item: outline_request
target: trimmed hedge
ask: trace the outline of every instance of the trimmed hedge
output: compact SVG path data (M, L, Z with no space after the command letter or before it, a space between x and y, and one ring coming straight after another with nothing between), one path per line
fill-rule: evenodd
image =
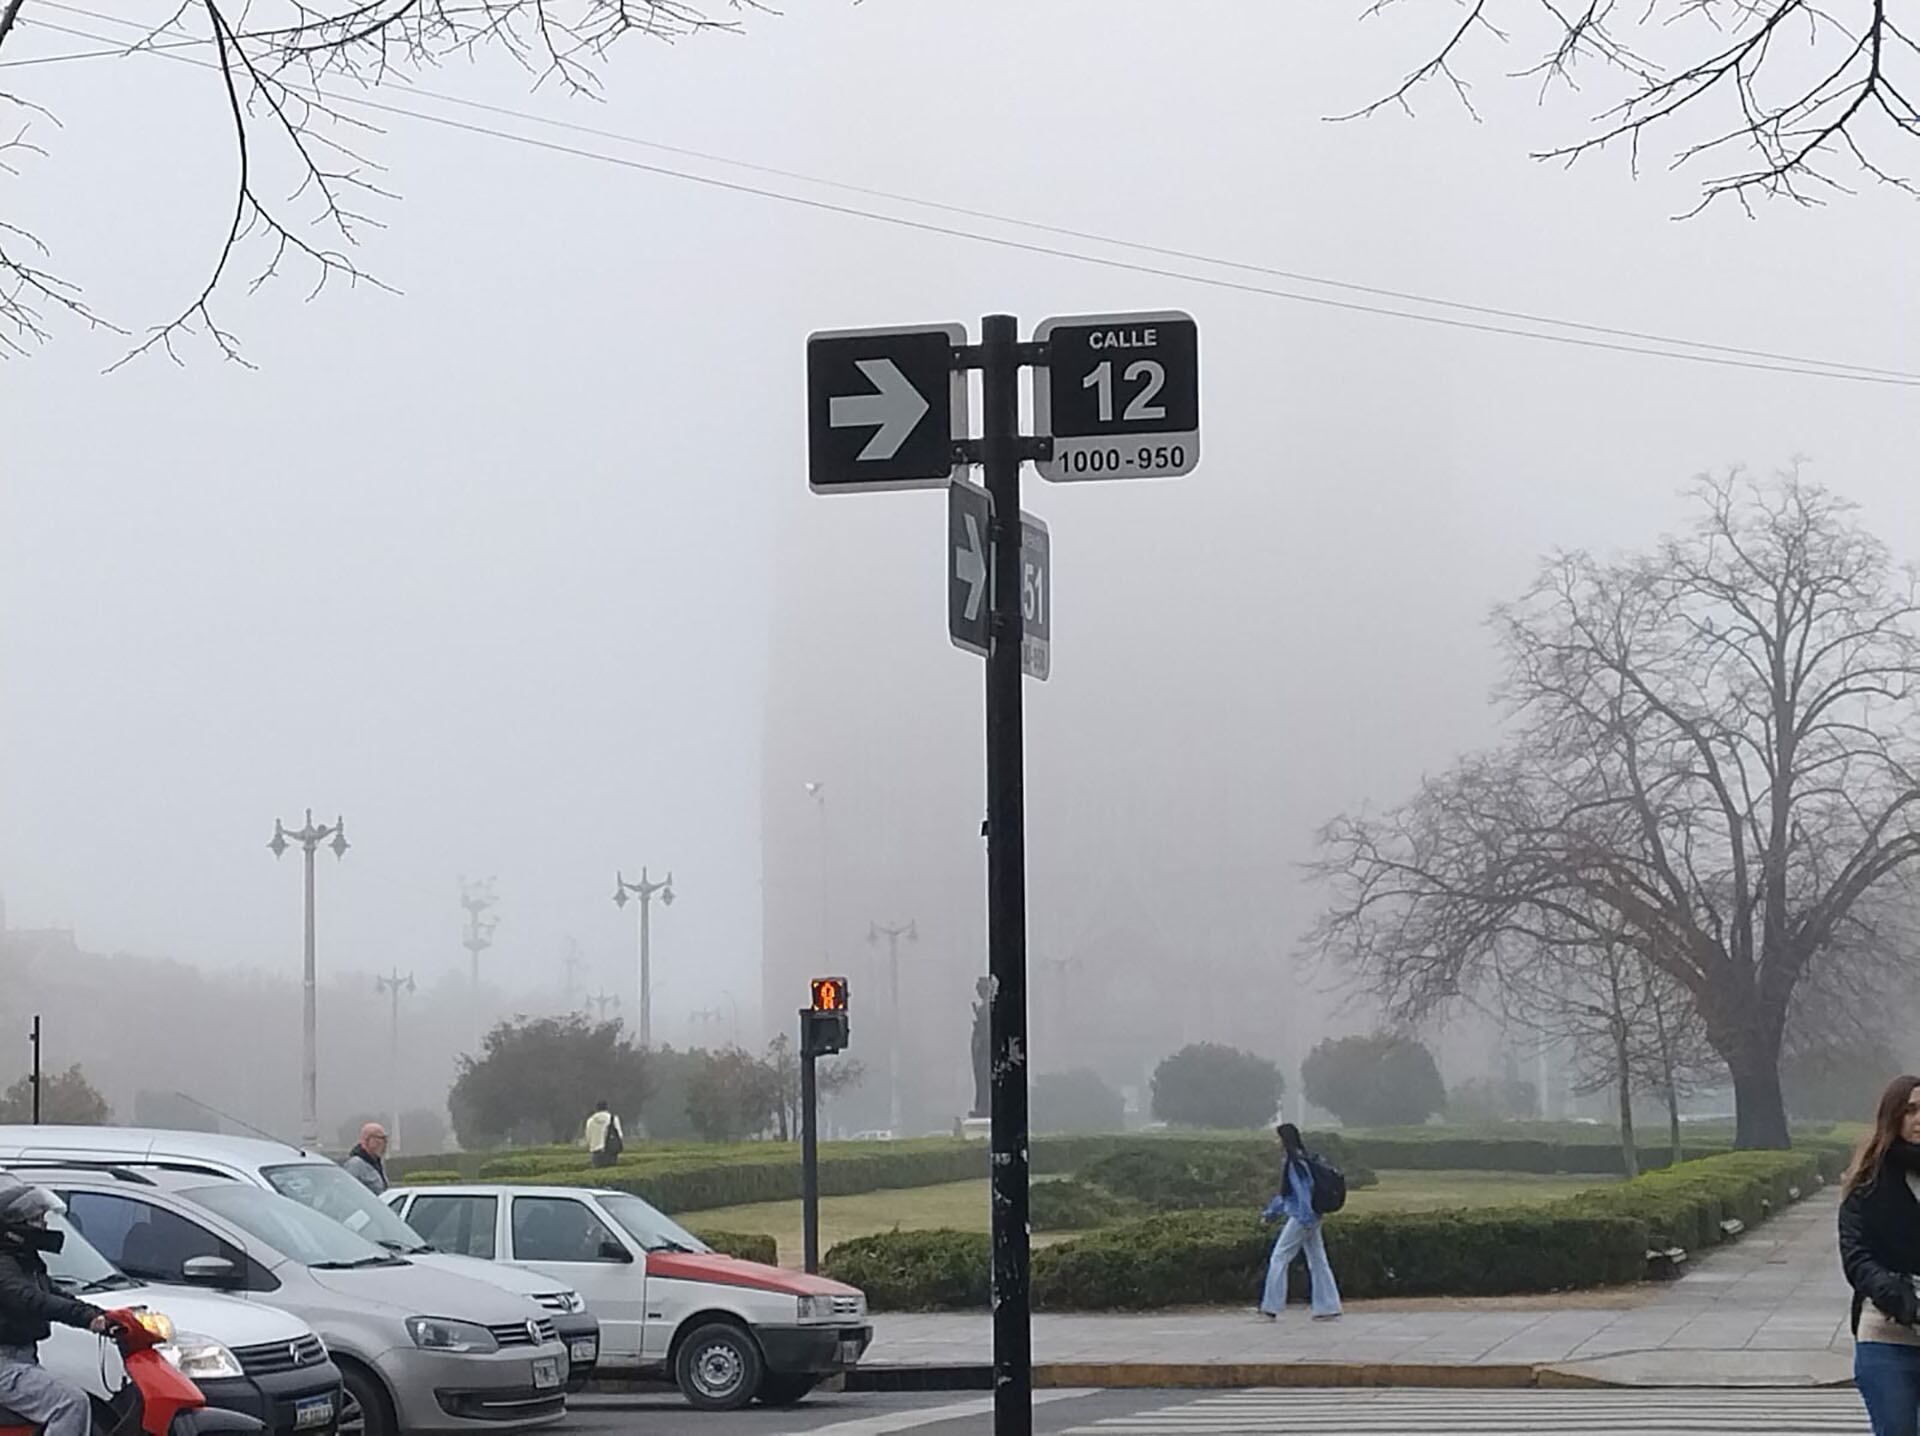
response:
M778 1263L777 1241L772 1235L757 1233L743 1233L720 1230L689 1228L700 1240L717 1252L741 1259L774 1265Z
M406 1183L413 1185L424 1185L458 1183L464 1180L460 1171L449 1169L423 1169L408 1174L404 1179Z
M1079 1179L1038 1181L1029 1188L1029 1226L1032 1231L1081 1231L1106 1226L1141 1215L1140 1205Z
M1156 1210L1167 1211L1264 1205L1278 1188L1280 1156L1276 1140L1218 1140L1142 1141L1097 1157L1078 1170L1079 1179ZM1377 1174L1356 1160L1337 1133L1309 1136L1308 1145L1344 1170L1351 1190L1378 1184Z
M1719 1223L1731 1217L1753 1226L1839 1168L1835 1159L1812 1152L1721 1154L1563 1200L1534 1206L1413 1213L1358 1213L1332 1218L1325 1227L1329 1253L1347 1297L1488 1296L1621 1284L1644 1278L1649 1246L1703 1248L1724 1240ZM1275 1232L1243 1210L1168 1213L1110 1228L1037 1250L1032 1260L1035 1303L1057 1309L1130 1309L1249 1300L1260 1287ZM942 1232L888 1233L838 1245L826 1254L825 1271L866 1289L871 1303L884 1309L923 1310L986 1304L990 1249L985 1234ZM1305 1294L1305 1273L1296 1267L1290 1278L1295 1296Z

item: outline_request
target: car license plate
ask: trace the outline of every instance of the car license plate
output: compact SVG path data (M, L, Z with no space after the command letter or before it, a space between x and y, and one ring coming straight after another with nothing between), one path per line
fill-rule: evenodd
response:
M334 1406L331 1396L301 1399L295 1403L295 1429L304 1430L332 1425L334 1418Z
M862 1351L862 1343L856 1339L842 1339L839 1344L839 1359L842 1365L853 1365L859 1361Z
M570 1359L575 1364L594 1364L597 1360L597 1341L593 1339L581 1339L570 1342Z
M556 1389L561 1383L561 1374L557 1360L549 1358L536 1360L533 1365L533 1382L536 1390Z

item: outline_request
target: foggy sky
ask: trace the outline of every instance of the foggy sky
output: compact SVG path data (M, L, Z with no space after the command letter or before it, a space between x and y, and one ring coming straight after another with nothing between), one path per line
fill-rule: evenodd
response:
M940 495L816 498L805 492L801 352L810 329L1182 306L1201 324L1202 465L1177 482L1027 487L1055 540L1054 680L1028 689L1036 945L1086 930L1111 882L1147 891L1161 925L1210 947L1284 953L1313 913L1292 872L1318 822L1362 800L1389 801L1492 733L1487 606L1518 591L1547 548L1643 546L1685 514L1676 490L1700 469L1804 456L1903 557L1920 554L1913 391L1582 350L1356 314L893 227L385 117L374 149L400 193L356 258L403 294L332 287L309 303L302 275L223 303L256 371L199 348L102 376L126 341L66 325L50 348L0 367L0 880L16 925L73 924L87 948L296 969L299 866L265 851L275 817L345 815L354 850L321 870L322 963L440 974L461 964L457 875L499 876L496 981L548 986L568 934L597 962L585 980L632 990L632 917L611 904L614 867L674 869L681 900L655 924L662 1035L723 988L760 1007L762 834L805 819L763 811L762 748L799 771L866 784L835 839L851 932L903 908L976 901L979 663L945 644ZM428 87L764 164L1152 243L1491 305L1897 367L1920 367L1919 210L1890 192L1675 222L1696 182L1606 156L1565 171L1525 156L1574 133L1601 93L1548 102L1483 68L1479 124L1434 92L1414 117L1326 123L1395 83L1427 31L1405 20L1358 22L1359 4L1205 6L872 0L752 17L746 36L621 49L602 105L566 100L497 59L426 76ZM142 58L38 67L20 87L65 122L5 195L102 312L135 326L162 320L197 289L225 221L231 157L217 93L204 72ZM547 131L543 137L891 214L908 208ZM937 222L1175 269L1196 267L949 217ZM22 53L87 47L29 28ZM770 671L797 683L791 708L768 705ZM975 956L956 921L946 962ZM891 818L919 792L936 811Z

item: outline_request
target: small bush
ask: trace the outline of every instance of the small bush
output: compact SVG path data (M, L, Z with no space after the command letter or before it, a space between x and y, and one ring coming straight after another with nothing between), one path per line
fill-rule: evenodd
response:
M821 1268L826 1275L862 1289L872 1309L896 1311L952 1310L988 1306L991 1286L991 1246L988 1234L940 1229L878 1234L840 1243L827 1251Z
M1281 1161L1277 1140L1265 1138L1135 1142L1086 1163L1077 1173L1082 1180L1150 1208L1163 1211L1262 1206L1279 1188ZM1307 1144L1345 1171L1350 1189L1377 1185L1377 1175L1357 1159L1337 1133L1308 1135Z
M1151 1107L1156 1116L1176 1126L1207 1128L1264 1128L1273 1122L1284 1086L1281 1072L1275 1063L1243 1050L1216 1043L1190 1044L1160 1062L1151 1079Z
M1114 1195L1105 1189L1075 1179L1035 1182L1029 1193L1029 1226L1034 1231L1080 1231L1109 1225L1141 1214L1139 1204Z
M695 1236L717 1252L740 1259L774 1265L778 1263L777 1241L772 1235L760 1233L742 1233L718 1230L691 1228Z

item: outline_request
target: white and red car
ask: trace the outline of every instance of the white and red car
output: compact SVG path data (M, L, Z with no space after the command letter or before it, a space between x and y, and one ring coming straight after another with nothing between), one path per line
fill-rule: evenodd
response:
M696 1408L730 1411L757 1399L774 1405L799 1401L823 1378L856 1365L871 1340L865 1297L858 1289L827 1279L716 1253L641 1198L613 1190L491 1184L434 1185L391 1189L386 1198L412 1228L437 1249L515 1264L561 1280L581 1294L600 1323L599 1375L669 1376Z

